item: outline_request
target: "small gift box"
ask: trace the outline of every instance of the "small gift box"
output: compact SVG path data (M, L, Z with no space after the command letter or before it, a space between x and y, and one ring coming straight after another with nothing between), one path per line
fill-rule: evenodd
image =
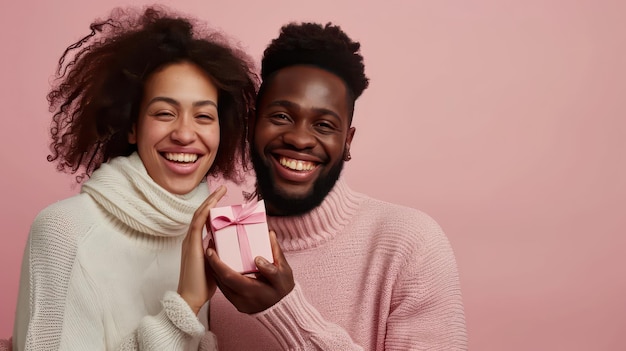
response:
M261 256L273 263L273 257L269 237L264 200L238 205L220 207L211 209L209 218L211 231L216 251L221 260L234 270L244 274L258 271L254 261L255 256Z

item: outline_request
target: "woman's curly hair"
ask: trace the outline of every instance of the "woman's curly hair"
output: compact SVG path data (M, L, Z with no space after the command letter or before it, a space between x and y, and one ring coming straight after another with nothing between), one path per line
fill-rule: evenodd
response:
M136 145L128 143L128 135L137 120L145 82L150 75L166 65L185 61L195 64L209 75L218 89L218 111L221 137L218 152L208 175L217 176L239 183L244 179L241 173L249 168L245 137L248 118L253 116L258 80L252 59L223 35L188 17L176 15L162 7L149 7L144 10L135 8L115 8L107 20L98 20L90 25L91 33L67 48L59 60L55 85L48 95L49 107L54 114L50 131L52 139L48 161L57 163L58 170L74 174L82 169L76 180L80 182L103 163L117 156L127 156L136 150Z
M273 40L264 52L261 64L261 77L263 82L256 102L260 100L265 88L275 72L286 67L296 65L312 65L329 71L342 78L348 89L352 116L355 101L369 85L369 81L364 72L363 58L360 52L361 43L351 40L340 27L329 23L323 26L317 23L297 23L293 22L283 26L278 37Z

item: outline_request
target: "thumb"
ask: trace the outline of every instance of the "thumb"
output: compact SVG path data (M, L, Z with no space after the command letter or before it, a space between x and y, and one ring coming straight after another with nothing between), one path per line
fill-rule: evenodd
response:
M263 257L261 256L257 256L254 261L261 274L265 277L271 281L272 281L272 276L276 274L278 270L278 268L273 264Z
M294 283L291 268L287 262L279 245L274 231L270 230L270 240L272 247L274 263L272 263L263 257L257 256L255 259L260 274L276 289L281 292L282 297L283 296L293 289Z

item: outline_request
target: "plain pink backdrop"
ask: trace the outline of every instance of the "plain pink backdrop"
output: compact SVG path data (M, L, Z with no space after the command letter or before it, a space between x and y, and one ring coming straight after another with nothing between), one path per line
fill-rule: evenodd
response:
M441 224L454 246L460 270L471 350L624 350L626 326L626 117L626 4L622 1L511 1L501 0L449 1L287 1L180 1L164 2L181 11L195 14L237 38L258 61L263 49L282 24L294 20L332 21L342 26L354 39L360 40L371 85L358 102L354 124L358 128L345 174L352 187L375 197L425 210ZM70 177L58 174L46 160L50 117L45 98L56 62L65 47L87 33L90 21L129 1L27 0L3 3L0 12L0 90L1 107L0 152L2 175L0 186L0 222L3 228L0 249L0 338L11 335L22 252L33 217L48 204L77 192ZM237 189L231 189L229 201L238 201Z

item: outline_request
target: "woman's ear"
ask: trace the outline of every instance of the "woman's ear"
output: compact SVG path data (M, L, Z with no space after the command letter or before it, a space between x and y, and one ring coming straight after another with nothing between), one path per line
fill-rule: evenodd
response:
M131 128L131 130L128 134L128 142L131 144L136 144L137 142L136 123L134 123Z

